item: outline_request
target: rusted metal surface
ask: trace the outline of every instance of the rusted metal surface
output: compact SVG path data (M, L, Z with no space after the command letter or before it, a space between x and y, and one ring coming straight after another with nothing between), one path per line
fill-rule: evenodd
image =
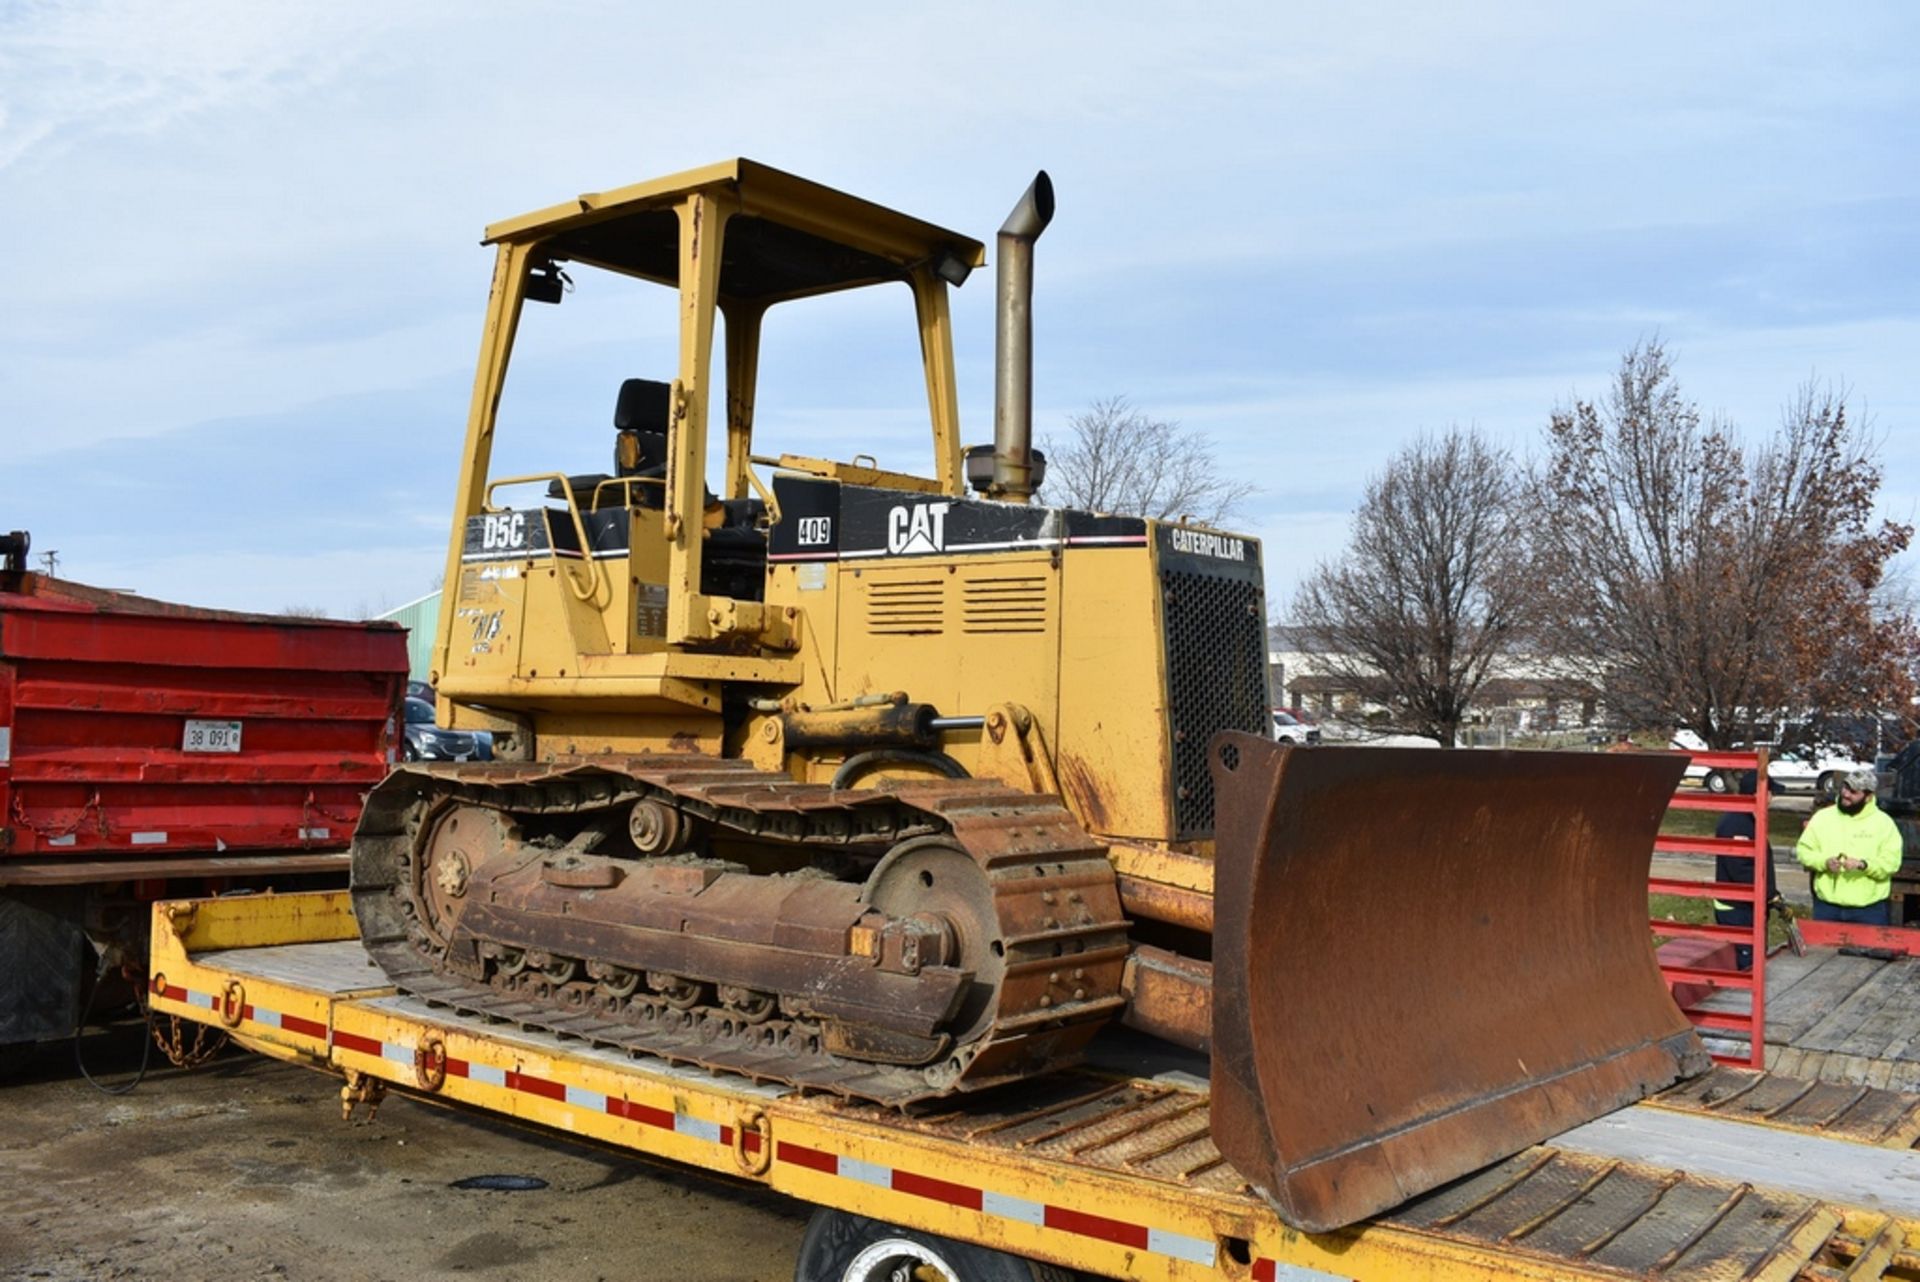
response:
M1682 764L1656 756L1346 748L1335 751L1290 748L1231 732L1211 745L1219 801L1218 886L1215 933L1212 1126L1221 1150L1291 1225L1324 1230L1372 1215L1708 1067L1705 1052L1667 994L1645 936L1645 886L1653 838Z
M1152 946L1137 946L1128 959L1122 987L1129 1002L1121 1020L1129 1026L1175 1044L1205 1053L1211 1044L1211 965Z
M1042 1158L1059 1158L1112 1171L1174 1181L1200 1192L1232 1195L1245 1191L1245 1181L1223 1160L1209 1132L1205 1091L1142 1080L1117 1081L1075 1071L965 1099L954 1111L917 1117L884 1115L867 1105L843 1105L847 1116L879 1119L935 1137Z
M372 795L354 847L354 904L366 946L400 987L457 1009L774 1080L894 1103L1008 1082L1065 1064L1123 1003L1124 925L1110 864L1059 803L981 781L919 782L885 790L834 791L723 758L645 754L577 762L401 769Z
M783 713L780 718L784 743L789 750L854 745L864 749L887 746L934 748L942 741L933 724L937 712L930 704L902 702L824 711L792 711Z
M1172 886L1136 877L1122 875L1117 879L1121 901L1130 918L1164 922L1207 933L1213 929L1213 899L1211 893Z
M346 850L255 855L207 855L186 853L176 856L147 859L33 860L0 864L0 886L96 885L136 881L194 877L229 878L288 877L299 874L345 874L351 858Z
M1911 1148L1920 1140L1920 1095L1857 1084L1817 1081L1735 1067L1716 1066L1712 1071L1662 1092L1653 1102L1661 1107L1682 1111L1706 1113L1888 1147Z
M1624 1276L1699 1282L1787 1276L1767 1268L1789 1258L1802 1258L1839 1228L1840 1216L1810 1197L1540 1146L1532 1148L1397 1210L1385 1222L1442 1233L1503 1251L1567 1262Z

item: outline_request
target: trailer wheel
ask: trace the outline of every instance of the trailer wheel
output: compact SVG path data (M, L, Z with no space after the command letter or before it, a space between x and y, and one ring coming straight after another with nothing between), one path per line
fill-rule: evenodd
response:
M1045 1264L824 1207L813 1214L800 1247L793 1282L1072 1282L1077 1275Z

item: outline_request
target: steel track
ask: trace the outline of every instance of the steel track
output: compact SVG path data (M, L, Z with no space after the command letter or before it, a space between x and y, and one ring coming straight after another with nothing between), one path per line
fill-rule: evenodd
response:
M1099 1027L1124 1005L1119 984L1126 951L1125 926L1106 853L1055 799L1012 791L992 781L944 780L875 790L837 791L728 759L677 755L642 755L537 765L400 767L369 796L353 845L353 900L365 947L397 987L428 1002L468 1015L580 1039L591 1044L895 1106L1020 1079L1071 1062ZM582 982L555 984L533 970L483 983L447 971L416 919L414 864L422 822L432 808L449 800L521 815L586 814L646 798L667 802L732 837L795 851L881 851L909 837L944 834L973 856L991 886L1006 966L993 1018L983 1032L929 1067L900 1067L844 1058L822 1050L818 1025L779 1018L752 1023L722 1006L683 1011L644 991L621 1000Z

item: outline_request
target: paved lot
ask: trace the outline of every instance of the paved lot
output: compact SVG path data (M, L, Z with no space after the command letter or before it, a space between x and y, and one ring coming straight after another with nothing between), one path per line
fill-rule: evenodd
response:
M340 1121L336 1078L261 1057L236 1053L188 1073L160 1061L133 1094L102 1095L73 1072L71 1056L59 1053L0 1085L0 1278L74 1280L188 1279L352 1282L441 1277L551 1282L786 1282L805 1222L806 1207L753 1186L720 1180L391 1096L371 1124ZM135 1029L88 1039L88 1067L107 1084L128 1080L140 1057ZM517 1194L451 1188L464 1177L499 1173L536 1176L547 1188Z

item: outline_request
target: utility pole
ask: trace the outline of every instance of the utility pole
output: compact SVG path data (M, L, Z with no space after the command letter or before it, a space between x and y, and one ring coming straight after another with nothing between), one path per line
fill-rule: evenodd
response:
M58 550L46 550L39 555L43 565L43 572L50 577L56 575L58 563Z

